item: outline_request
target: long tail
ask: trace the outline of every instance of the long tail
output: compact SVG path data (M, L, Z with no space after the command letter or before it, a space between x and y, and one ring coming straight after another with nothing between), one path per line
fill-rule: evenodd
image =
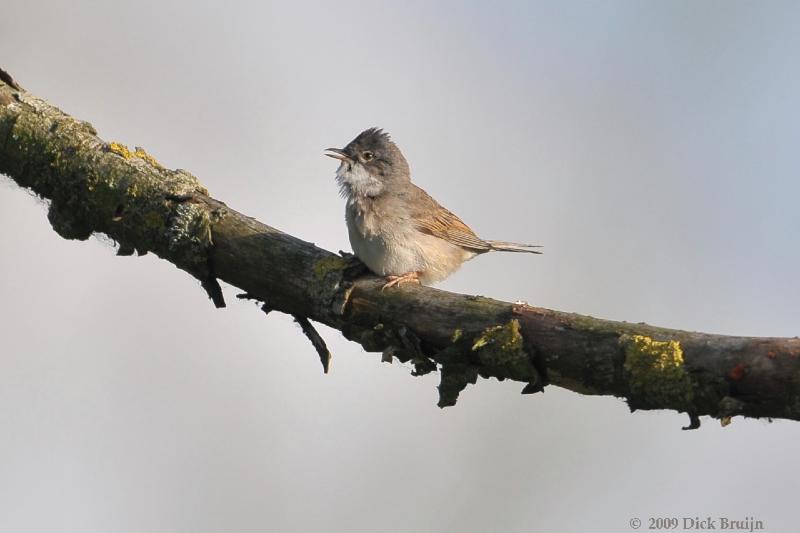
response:
M491 246L491 250L515 252L524 252L538 254L543 253L535 248L541 248L541 246L499 241L488 240L487 243Z

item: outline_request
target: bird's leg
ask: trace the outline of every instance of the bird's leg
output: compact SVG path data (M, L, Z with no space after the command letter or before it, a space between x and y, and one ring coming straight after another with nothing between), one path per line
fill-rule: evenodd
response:
M387 276L387 283L384 284L381 290L384 290L389 287L398 286L403 283L412 282L419 284L422 284L419 280L419 272L414 271L404 274L400 276Z

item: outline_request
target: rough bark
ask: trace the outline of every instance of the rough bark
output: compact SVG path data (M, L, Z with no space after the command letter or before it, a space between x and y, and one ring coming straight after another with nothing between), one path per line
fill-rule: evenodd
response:
M323 250L246 216L211 198L197 179L186 171L166 169L145 151L102 140L90 124L75 119L19 87L7 73L0 71L0 171L50 202L48 217L55 231L67 239L86 239L93 233L103 233L118 242L120 255L152 252L196 277L219 308L225 305L217 278L243 290L248 297L264 302L263 310L278 310L296 317L326 363L328 350L307 319L330 325L369 351L382 352L384 360L412 361L417 375L439 370L441 377L439 406L453 405L461 391L480 376L524 382L523 393L540 392L547 383L587 394L614 395L626 399L632 409L671 409L689 413L694 428L702 414L728 421L734 416L800 419L800 338L763 338L720 336L611 321L417 286L381 291L382 280L367 274L355 259Z

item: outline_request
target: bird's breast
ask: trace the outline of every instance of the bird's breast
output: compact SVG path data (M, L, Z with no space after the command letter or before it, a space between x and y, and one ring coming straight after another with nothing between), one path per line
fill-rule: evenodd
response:
M378 275L387 275L386 268L387 260L390 254L388 242L390 241L385 234L378 218L372 210L364 208L359 202L350 200L347 205L346 218L350 243L356 256Z
M355 199L350 199L347 204L346 217L346 222L351 233L354 231L365 238L380 236L381 231L381 226L379 217L372 207L366 201Z

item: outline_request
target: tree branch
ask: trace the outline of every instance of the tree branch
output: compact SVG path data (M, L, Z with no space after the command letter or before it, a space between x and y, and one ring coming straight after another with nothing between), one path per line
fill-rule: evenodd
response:
M701 414L726 420L735 415L800 420L800 338L762 338L721 336L610 321L417 286L381 291L382 280L370 275L358 275L361 266L350 257L334 254L247 217L210 196L197 179L186 171L166 169L144 150L101 140L91 125L71 117L19 87L8 74L0 70L0 171L50 201L48 217L55 231L67 239L85 239L95 232L107 234L119 244L119 254L152 252L196 277L219 308L224 305L217 278L238 287L270 308L295 316L302 327L310 319L337 329L368 351L382 352L385 358L412 362L417 376L438 369L441 374L439 406L453 405L461 391L480 376L524 382L524 393L538 392L550 383L586 394L614 395L626 399L631 409L671 409L690 413L693 427ZM313 328L303 327L325 362L329 354Z

